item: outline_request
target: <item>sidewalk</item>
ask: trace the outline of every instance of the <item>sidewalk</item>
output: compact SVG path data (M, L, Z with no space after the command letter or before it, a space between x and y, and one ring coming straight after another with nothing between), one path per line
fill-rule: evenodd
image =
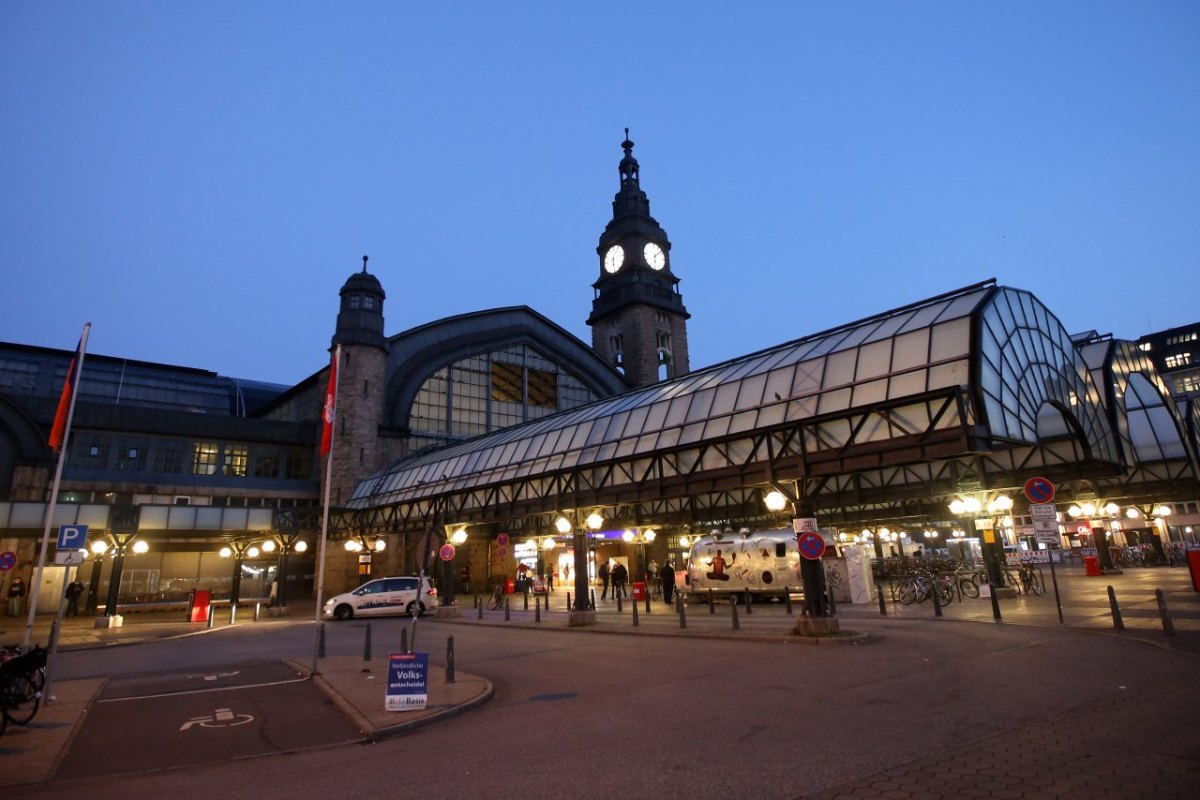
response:
M954 624L1024 625L1077 630L1138 640L1177 652L1200 655L1200 594L1193 589L1186 568L1148 568L1094 578L1084 577L1080 568L1067 567L1056 574L1064 613L1060 624L1052 586L1043 596L999 599L1002 621L995 621L990 600L983 598L948 604L939 619L929 602L907 606L885 599L883 615L877 601L864 605L839 604L836 609L842 635L814 639L794 634L800 607L795 605L790 616L782 603L755 604L749 612L720 601L711 609L705 604L687 604L683 616L661 601L653 602L649 614L641 601L635 626L631 602L599 601L594 625L568 626L567 591L553 591L548 609L531 596L526 611L524 595L509 595L509 610L478 610L471 595L459 598L457 607L426 615L425 621L448 626L477 625L604 635L642 635L778 642L818 646L868 644L897 625L944 624L947 635L953 635ZM387 675L387 653L365 662L355 655L322 658L314 681L371 740L428 724L483 704L494 690L488 679L457 670L454 682L447 681L444 668L430 666L427 707L419 712L385 712L381 699ZM190 635L219 635L221 631L248 625L312 624L314 610L311 601L293 605L287 618L262 615L255 623L252 609L240 611L235 624L216 618L213 625L185 622L180 611L152 611L126 615L121 628L94 628L94 617L65 619L58 648L63 651L139 643ZM52 682L55 701L44 706L31 730L12 725L0 740L0 751L11 748L22 753L30 768L21 773L20 784L44 781L104 683L103 678ZM24 619L4 618L0 620L0 643L19 643L24 633ZM1174 636L1164 634L1154 589L1162 589L1173 622ZM1126 630L1114 631L1107 589L1111 584L1117 597ZM51 618L38 618L32 641L47 643ZM13 785L13 772L0 774L0 786ZM306 673L311 664L289 661L298 672Z

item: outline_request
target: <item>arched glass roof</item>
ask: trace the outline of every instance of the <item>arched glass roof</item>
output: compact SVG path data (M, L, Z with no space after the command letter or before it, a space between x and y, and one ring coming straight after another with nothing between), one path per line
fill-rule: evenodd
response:
M766 432L804 429L803 442L795 445L802 471L823 453L837 453L839 469L846 469L846 453L905 449L903 458L913 458L913 442L928 442L940 435L949 454L1001 448L1012 444L1037 445L1037 412L1048 403L1058 409L1090 458L1116 460L1115 444L1089 371L1055 317L1030 293L985 282L704 369L680 378L397 462L360 483L349 504L351 508L374 508L499 486L550 474L587 473L589 486L639 483L652 472L658 480L685 482L710 470L740 469L773 456L761 441Z

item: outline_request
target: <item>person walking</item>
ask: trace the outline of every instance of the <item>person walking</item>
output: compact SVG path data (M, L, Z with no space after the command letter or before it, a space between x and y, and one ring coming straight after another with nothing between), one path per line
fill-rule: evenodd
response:
M670 563L666 563L659 569L659 574L662 584L662 591L664 602L669 605L672 603L672 598L675 587L675 579L674 570Z
M26 594L26 587L22 579L18 576L14 576L10 584L7 595L8 601L8 610L9 616L16 617L22 616L23 608L23 600Z
M606 599L607 594L609 587L610 571L607 559L600 567L598 571L598 576L602 584L602 591L601 600Z
M79 600L84 590L84 585L77 577L68 585L65 592L67 603L65 612L65 616L70 617L74 617L78 616L78 608Z
M623 563L619 562L614 567L612 572L613 590L614 598L619 597L628 598L626 587L628 575L628 571Z

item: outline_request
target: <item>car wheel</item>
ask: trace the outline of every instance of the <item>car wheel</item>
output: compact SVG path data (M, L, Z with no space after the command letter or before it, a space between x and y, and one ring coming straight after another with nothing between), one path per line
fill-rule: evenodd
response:
M334 611L333 615L335 619L342 620L350 620L353 616L353 610L351 606L347 604L340 604Z
M419 601L414 601L409 603L406 609L406 614L411 615L415 612L418 616L423 614L425 610L424 604Z

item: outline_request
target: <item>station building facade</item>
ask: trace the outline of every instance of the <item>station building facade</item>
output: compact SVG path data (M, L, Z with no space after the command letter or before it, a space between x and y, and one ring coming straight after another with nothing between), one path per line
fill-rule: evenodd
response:
M332 505L326 588L339 592L372 575L409 573L431 565L431 553L454 532L466 531L450 580L480 585L515 574L518 562L547 573L577 562L548 548L575 544L559 526L600 518L591 535L603 556L663 561L680 558L687 538L715 527L779 527L762 503L771 488L784 490L798 513L814 513L833 535L880 545L884 526L896 533L891 549L951 535L950 500L1013 494L1032 473L1057 482L1064 508L1064 544L1121 542L1143 530L1150 541L1185 541L1200 518L1199 414L1192 399L1175 395L1144 347L1091 332L1073 338L1032 293L986 281L699 370L691 370L685 309L667 235L651 214L627 134L612 215L595 248L590 346L529 307L489 308L386 334L383 283L363 265L342 284L330 350L340 347L339 394L329 485L324 487L318 437L329 366L290 386L225 377L205 370L89 354L85 361L53 524L85 524L110 547L80 568L93 604L181 600L195 587L244 598L264 595L275 581L283 598L310 592L325 488ZM15 573L28 579L42 531L55 459L46 442L72 352L0 342L0 549L17 554ZM1021 540L1029 521L1014 512L1001 541ZM47 570L42 597L55 598L67 570Z

